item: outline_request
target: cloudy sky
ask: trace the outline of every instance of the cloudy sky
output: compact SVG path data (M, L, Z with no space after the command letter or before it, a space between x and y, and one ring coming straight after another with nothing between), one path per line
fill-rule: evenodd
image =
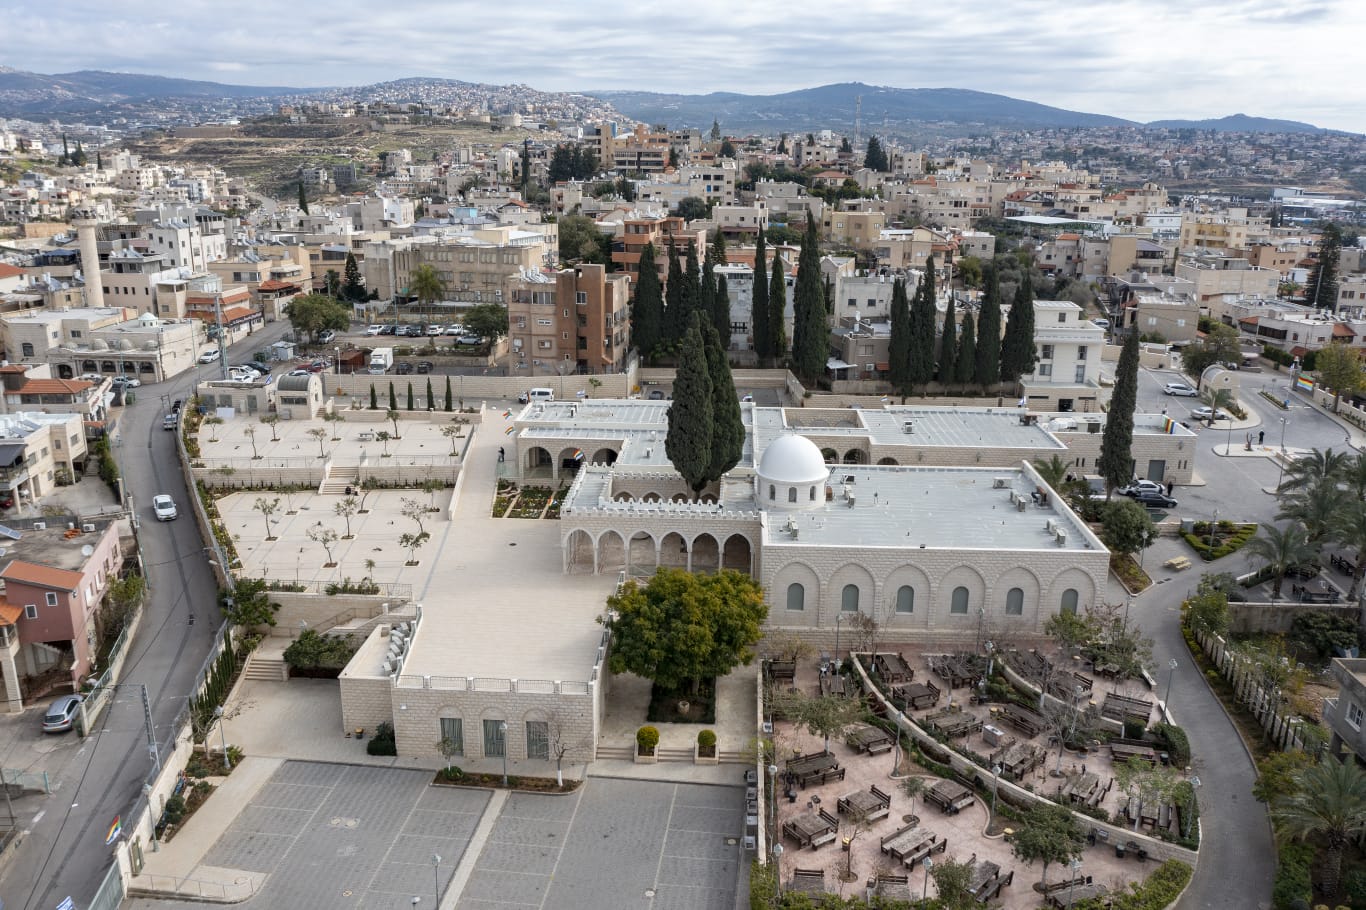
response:
M1349 0L1083 0L975 0L937 5L890 0L835 3L804 0L692 0L682 3L523 0L519 3L407 0L387 4L349 0L281 4L273 0L145 2L141 0L62 0L31 9L0 53L0 63L35 72L105 69L249 84L299 86L356 85L410 76L433 76L494 83L522 82L544 90L635 89L692 93L723 91L770 93L846 81L901 87L956 87L995 92L1070 109L1143 120L1248 114L1301 120L1366 133L1366 82L1358 75L1366 33L1366 4Z

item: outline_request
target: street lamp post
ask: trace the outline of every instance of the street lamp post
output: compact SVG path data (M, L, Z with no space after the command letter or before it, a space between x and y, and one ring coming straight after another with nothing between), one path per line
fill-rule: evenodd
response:
M1173 658L1169 662L1169 674L1164 701L1169 711L1170 703L1170 695L1174 674L1179 665L1177 659Z
M439 904L440 898L440 879L439 868L442 858L439 854L433 854L432 858L434 869L434 901Z
M928 890L928 884L930 877L933 862L931 858L927 856L922 862L924 873L924 885L922 895L922 900L927 900Z
M1210 544L1209 544L1211 551L1214 549L1215 539L1219 513L1219 509L1215 508L1213 514L1213 519L1210 528Z
M776 808L778 793L776 786L776 777L778 770L777 764L769 764L768 769L770 780L770 793L769 808L770 822L769 829L771 834L775 829L776 823Z
M340 346L335 346L334 375L340 375L340 356L341 350Z
M772 854L774 858L775 878L779 898L781 901L782 891L781 857L784 852L784 846L780 843L775 843L772 847Z
M843 617L843 613L837 613L835 622L836 628L836 632L834 658L836 669L840 664L839 651L840 627Z
M1284 417L1280 417L1281 430L1280 449L1280 457L1278 460L1278 477L1276 489L1278 492L1282 482L1286 451L1285 448L1285 432L1288 422L1288 418Z
M223 750L223 757L225 770L230 771L232 768L231 761L228 752L228 745L226 740L225 723L225 713L222 706L217 706L214 710L214 715L218 719Z
M992 797L991 818L994 819L997 797L997 792L999 777L1002 770L1002 765L998 764L993 766L992 770L993 778Z
M1184 836L1189 839L1192 817L1194 813L1189 809L1185 812L1184 829ZM1189 782L1192 788L1192 808L1195 802L1195 792L1201 787L1201 782L1198 776L1192 776Z
M1077 877L1077 873L1080 868L1081 864L1079 860L1074 858L1068 864L1071 874L1069 884L1068 906L1069 910L1072 906L1074 893L1075 884Z
M499 724L499 728L501 739L501 747L503 762L503 767L502 784L504 788L508 787L507 754L508 747L507 740L507 735L508 726L505 721Z

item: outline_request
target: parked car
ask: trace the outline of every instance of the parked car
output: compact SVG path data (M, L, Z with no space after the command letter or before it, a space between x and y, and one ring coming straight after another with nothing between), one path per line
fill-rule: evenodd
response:
M484 337L477 335L466 334L457 337L457 343L464 345L479 345L484 343Z
M112 382L115 387L124 388L139 388L142 384L140 380L132 376L125 374L113 378Z
M368 336L376 336L380 335L385 327L382 325L368 325L364 334Z
M422 327L415 325L409 325L404 327L403 334L407 337L422 337L423 335Z
M1120 495L1131 496L1136 496L1141 493L1165 493L1165 489L1164 485L1155 481L1147 480L1134 480L1129 484L1116 490Z
M176 519L178 516L176 505L172 497L166 494L158 494L153 497L152 502L154 513L156 517L159 521L168 521Z
M438 336L442 335L444 331L444 327L439 324L429 324L426 328L426 336Z
M311 375L311 370L301 368L292 370L286 375L291 376L306 376Z
M307 368L308 372L318 373L323 372L331 367L331 361L327 359L316 359L309 364Z
M198 358L198 362L202 364L207 364L217 362L221 357L221 350L217 347L212 347L204 351Z
M1229 415L1222 410L1214 411L1208 406L1201 406L1191 410L1191 417L1198 420L1211 420L1216 421L1229 419Z
M231 366L229 371L243 371L253 373L259 376L269 375L270 369L254 362L247 362L242 364Z
M336 331L329 329L325 329L317 335L318 343L323 344L327 344L333 342L336 337Z
M455 323L446 327L444 331L444 335L449 336L459 336L464 334L463 324Z
M406 362L401 362L396 365L395 370L396 375L408 375L414 373L414 367L412 363Z
M102 382L104 378L100 373L85 373L78 376L79 380L94 383Z
M1164 387L1164 394L1171 396L1186 397L1199 397L1199 391L1187 383L1186 382L1169 382Z
M428 374L432 372L434 366L432 362L424 360L425 361L419 361L416 366L416 372L419 374Z
M663 391L657 389L655 390L651 390L648 395L648 400L665 400L665 395Z
M395 325L384 325L377 334L382 335L397 335L399 327Z
M1098 317L1090 320L1095 325L1102 328L1108 329L1110 325L1109 319Z
M42 724L43 733L65 732L73 729L76 715L83 700L82 696L75 694L61 695L51 703L43 715Z
M1133 496L1134 500L1140 504L1148 508L1175 508L1178 504L1177 500L1162 493L1150 492L1141 492Z

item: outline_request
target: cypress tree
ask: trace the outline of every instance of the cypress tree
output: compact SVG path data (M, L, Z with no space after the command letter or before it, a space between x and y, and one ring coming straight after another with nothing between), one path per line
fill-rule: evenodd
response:
M931 256L927 261L925 273L918 285L916 295L911 304L910 324L911 348L908 364L908 386L924 386L933 378L935 352L936 320L933 261Z
M707 321L715 326L716 310L716 279L713 261L708 256L703 266L698 291L698 309Z
M686 326L691 324L692 314L702 308L701 284L699 274L699 263L697 255L696 244L690 242L687 247L686 257L683 269L683 310L680 315L681 325ZM710 312L706 314L710 319Z
M393 382L390 382L388 388L389 405L388 410L397 410L398 408L395 390Z
M794 372L805 381L812 384L824 374L829 354L829 327L826 313L819 262L819 247L814 216L808 213L806 230L801 244L794 293L794 326L792 344L792 360Z
M1106 419L1100 454L1097 460L1097 471L1106 479L1107 497L1111 489L1129 482L1133 472L1132 444L1139 358L1138 331L1131 331L1127 336L1116 371L1115 384Z
M370 386L370 397L369 410L378 410L378 403L376 390L372 382Z
M754 350L761 366L768 364L773 356L771 349L768 314L768 267L766 255L764 230L760 229L757 234L751 300L751 329Z
M673 240L671 236L668 243L668 266L665 290L664 327L664 342L669 343L677 343L689 325L680 319L684 309L683 299L685 291L682 267Z
M950 293L941 335L938 368L938 379L941 384L947 384L953 382L956 374L956 359L958 346L957 339L955 303Z
M722 340L723 348L728 349L730 345L732 332L728 283L724 274L716 277L716 289L714 293L713 314L713 322Z
M786 283L781 256L776 250L773 259L772 272L768 283L769 293L768 309L769 347L776 362L780 364L787 353L788 347L785 312L786 308Z
M986 388L998 385L1000 378L999 360L1001 336L999 275L996 269L988 264L986 286L982 300L974 376L976 382Z
M663 315L663 304L653 245L648 243L640 257L640 269L632 309L632 326L633 340L638 351L643 358L651 354L661 339Z
M425 406L428 410L435 408L435 402L433 388L430 376L426 379L426 391Z
M1005 336L1002 342L1000 362L1001 379L1012 383L1033 372L1037 361L1037 353L1034 341L1034 315L1032 285L1030 277L1026 274L1021 276L1006 324Z
M406 409L412 412L415 408L415 402L412 384L410 380L407 384L406 395Z
M306 193L302 181L299 181L298 186L298 203L299 207L304 214L309 214L309 208Z
M745 430L729 363L721 337L714 327L704 317L697 320L705 336L708 370L712 388L713 423L710 461L707 473L709 482L718 480L738 463L743 454Z
M1341 233L1337 225L1329 223L1323 230L1317 252L1317 261L1310 274L1305 286L1305 305L1318 309L1337 310L1339 260L1341 252Z
M453 401L451 380L448 373L445 382L444 412L453 412Z
M671 463L696 495L706 486L712 458L712 448L714 407L708 361L698 324L693 324L683 335L673 389L674 396L667 415L666 453Z
M726 242L722 233L718 227L714 237L709 246L708 253L708 257L714 264L723 265L727 263L727 253Z
M904 397L909 393L909 364L911 357L911 324L910 309L904 279L898 276L894 281L891 300L891 326L889 342L889 379L894 388Z
M971 385L975 380L976 354L975 321L973 315L970 311L965 313L962 324L958 350L955 361L955 369L954 380L960 385Z

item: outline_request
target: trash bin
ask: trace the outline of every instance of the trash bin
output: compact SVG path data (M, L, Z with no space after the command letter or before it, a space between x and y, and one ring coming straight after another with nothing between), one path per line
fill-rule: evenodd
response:
M1116 858L1125 859L1126 848L1124 843L1116 843L1114 847Z

